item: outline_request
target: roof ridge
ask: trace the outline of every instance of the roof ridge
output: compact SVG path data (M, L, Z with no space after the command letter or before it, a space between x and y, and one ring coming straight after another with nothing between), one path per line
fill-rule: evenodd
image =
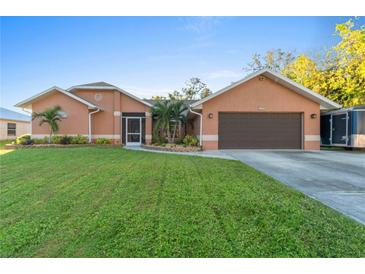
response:
M104 81L97 81L99 82L94 82L82 84L74 86L75 87L89 87L87 86L94 87L94 86L101 87L106 86L111 87L115 87L115 86L111 84Z

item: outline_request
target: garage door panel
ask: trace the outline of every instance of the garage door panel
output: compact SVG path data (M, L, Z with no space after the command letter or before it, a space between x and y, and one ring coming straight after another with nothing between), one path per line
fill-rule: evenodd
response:
M301 117L301 113L219 113L219 148L223 149L246 148L271 149L269 148L288 149L300 149L302 141Z

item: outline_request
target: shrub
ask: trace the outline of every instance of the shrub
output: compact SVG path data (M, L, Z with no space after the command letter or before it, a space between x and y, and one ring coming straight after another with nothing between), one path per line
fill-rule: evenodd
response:
M25 145L30 145L34 142L31 140L31 136L28 134L24 134L26 135L22 135L16 138L16 144Z
M185 146L198 146L199 142L198 138L196 136L190 135L186 135L183 140L184 141L182 141Z
M162 145L162 146L166 144L167 143L167 139L165 137L161 136L157 136L156 138L155 136L152 143L158 145Z
M62 136L52 136L51 143L56 144L60 144L61 142L61 140Z
M60 140L60 144L66 145L71 143L72 139L72 137L70 136L64 135L66 136L62 136Z
M95 142L97 144L111 144L111 140L106 138L97 138Z
M87 144L88 142L88 138L82 135L78 134L78 135L73 137L71 141L71 144Z
M43 137L45 138L36 138L32 139L33 143L36 144L47 144L48 142L48 137Z

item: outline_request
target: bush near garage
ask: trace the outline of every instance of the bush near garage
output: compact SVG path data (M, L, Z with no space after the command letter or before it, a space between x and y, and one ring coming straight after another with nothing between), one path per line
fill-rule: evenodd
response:
M110 139L106 138L97 138L95 141L96 144L110 144L112 143Z
M199 141L197 137L192 135L186 135L182 141L183 145L188 146L197 146L199 145Z

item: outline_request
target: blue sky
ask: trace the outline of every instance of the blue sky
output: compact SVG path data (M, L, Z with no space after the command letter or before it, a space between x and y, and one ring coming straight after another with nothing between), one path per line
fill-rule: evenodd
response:
M164 95L171 91L183 87L185 81L192 77L200 77L213 92L243 77L245 73L242 68L255 52L264 54L267 50L279 48L296 52L310 54L332 46L339 41L334 35L335 24L345 22L349 17L1 17L1 106L15 110L14 104L48 88L55 85L65 88L79 84L98 81L105 81L116 85L142 98L149 98L153 95Z

